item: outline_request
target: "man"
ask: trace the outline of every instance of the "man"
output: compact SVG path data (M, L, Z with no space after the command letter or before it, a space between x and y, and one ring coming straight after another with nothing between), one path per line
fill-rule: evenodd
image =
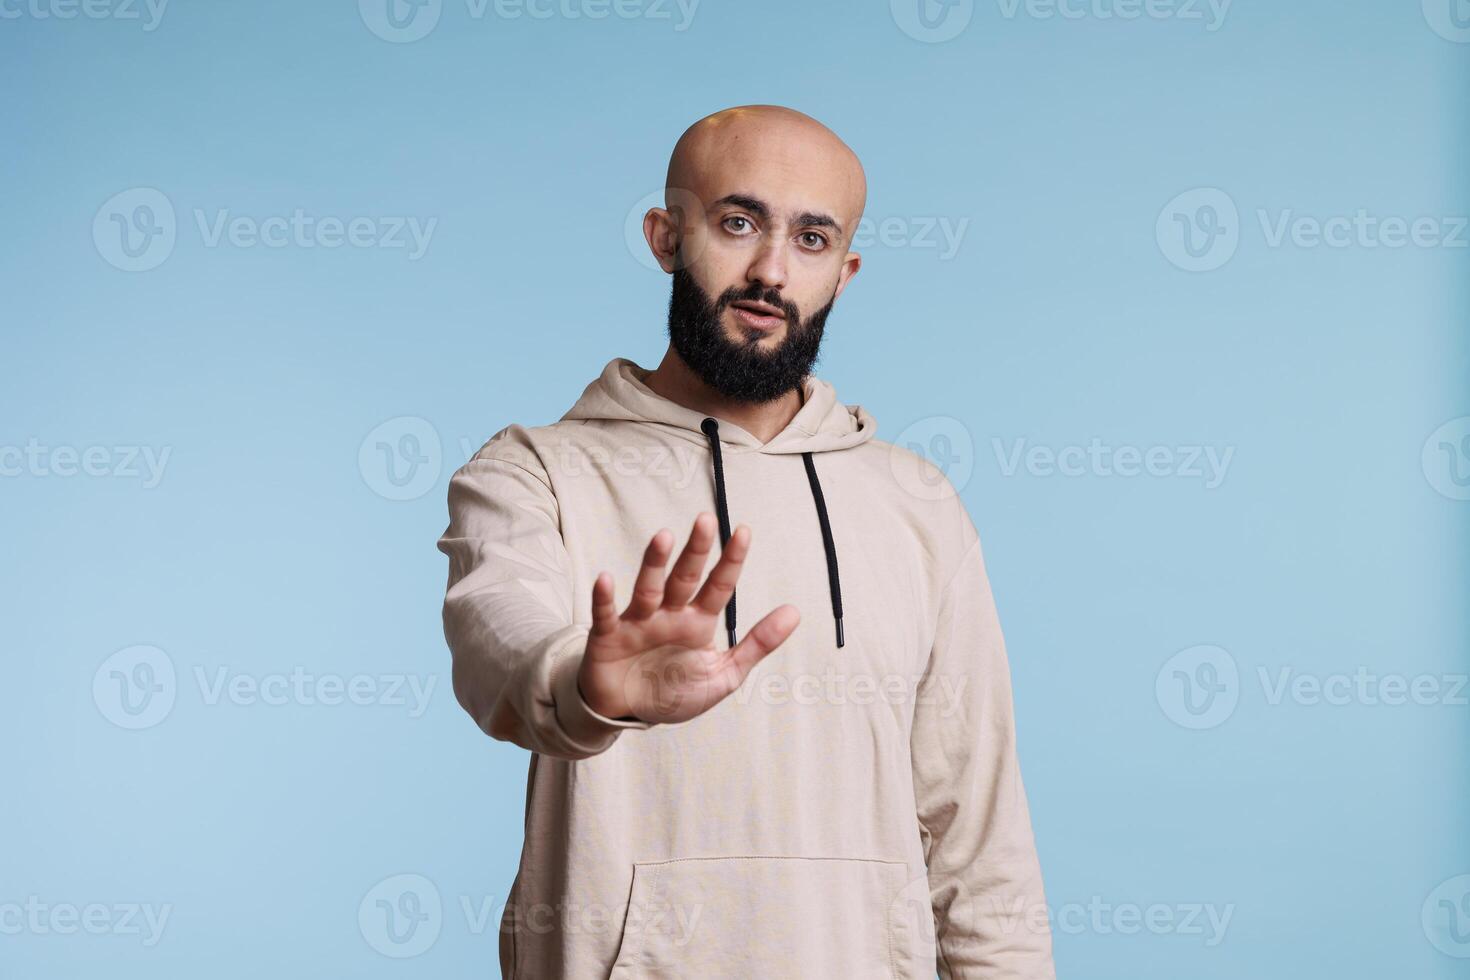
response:
M501 924L501 971L511 978L930 978L1048 978L1054 976L1041 880L1016 752L1007 660L975 529L952 487L922 458L874 439L875 419L810 374L830 309L862 262L849 248L865 202L866 180L855 154L819 122L787 108L750 105L713 114L686 130L671 155L666 205L645 215L645 238L673 285L668 321L671 346L655 370L615 358L557 424L501 430L450 481L450 523L439 543L450 563L444 619L458 699L486 733L531 749L524 851ZM675 528L690 528L674 564Z

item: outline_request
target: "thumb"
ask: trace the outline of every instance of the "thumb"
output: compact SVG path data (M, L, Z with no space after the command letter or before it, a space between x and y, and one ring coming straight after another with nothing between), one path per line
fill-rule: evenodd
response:
M786 604L776 608L755 624L731 651L731 663L737 671L738 679L733 686L737 686L757 664L788 638L800 622L800 612L794 605Z

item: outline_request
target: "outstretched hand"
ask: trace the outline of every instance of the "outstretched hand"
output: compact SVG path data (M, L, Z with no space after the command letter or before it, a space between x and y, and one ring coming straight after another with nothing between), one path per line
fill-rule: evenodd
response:
M592 627L578 677L578 687L591 709L611 718L634 718L650 722L679 722L701 715L737 688L756 664L788 638L800 621L798 609L788 604L777 607L755 624L735 646L723 650L714 644L722 612L736 586L751 540L751 530L742 524L733 531L708 577L700 586L702 571L714 544L717 521L708 511L696 517L691 535L666 581L664 569L673 548L673 534L667 529L658 530L647 547L628 607L619 615L615 604L612 574L600 572L592 590Z

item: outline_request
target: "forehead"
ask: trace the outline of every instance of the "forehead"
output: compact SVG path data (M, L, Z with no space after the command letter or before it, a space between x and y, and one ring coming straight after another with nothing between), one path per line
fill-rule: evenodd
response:
M789 218L805 212L828 214L845 226L857 220L854 211L861 207L856 162L842 145L819 139L801 138L781 129L746 126L737 131L714 134L698 150L689 174L691 189L707 207L730 195L750 196L764 202L778 218Z

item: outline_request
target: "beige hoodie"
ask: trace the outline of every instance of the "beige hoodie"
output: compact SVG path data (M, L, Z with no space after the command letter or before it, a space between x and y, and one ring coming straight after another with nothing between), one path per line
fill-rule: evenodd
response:
M438 545L450 560L444 620L458 699L485 732L531 750L524 848L501 923L501 972L510 978L838 978L1053 978L1042 881L1017 756L1007 660L975 528L947 479L918 455L874 439L876 421L859 406L844 406L826 381L807 379L802 407L786 428L766 444L728 421L715 424L647 388L645 368L618 357L557 424L499 431L450 481L448 527ZM739 689L700 717L674 725L607 719L587 706L575 684L589 626L591 585L600 569L612 572L623 609L649 538L667 526L680 549L698 512L717 510L712 439L717 434L730 525L749 524L753 543L736 591L737 634L782 602L797 605L803 618L790 638L755 668Z

